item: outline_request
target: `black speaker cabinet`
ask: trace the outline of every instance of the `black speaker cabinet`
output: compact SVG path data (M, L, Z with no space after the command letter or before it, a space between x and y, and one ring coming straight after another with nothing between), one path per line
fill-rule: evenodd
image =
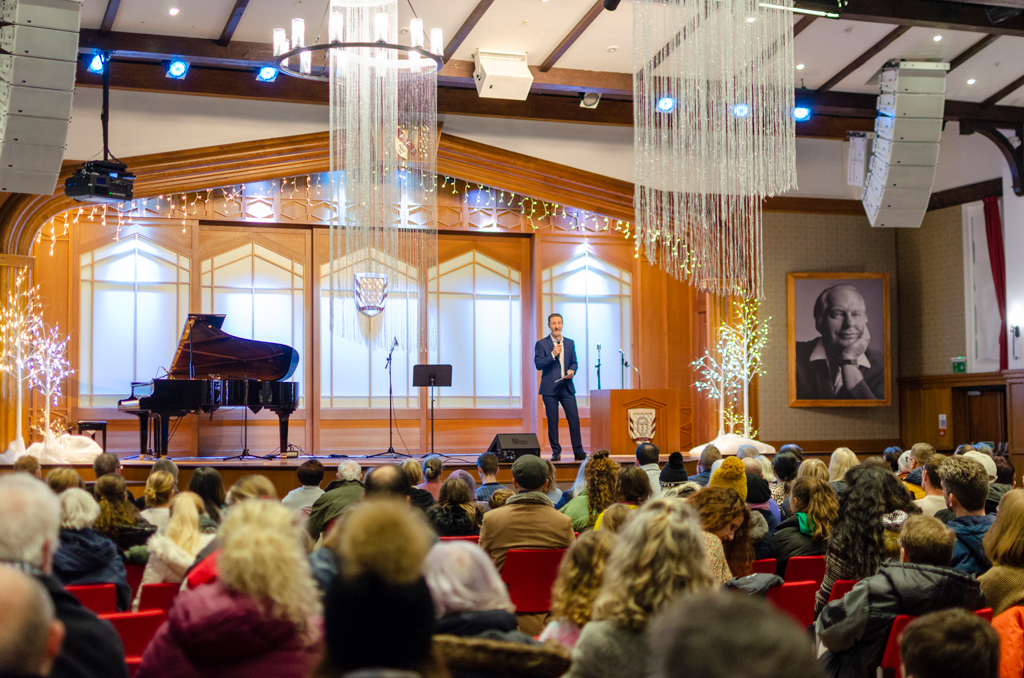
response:
M507 434L497 434L492 441L487 451L496 454L500 463L513 463L519 456L530 455L540 456L540 446L537 436L532 433L511 433Z

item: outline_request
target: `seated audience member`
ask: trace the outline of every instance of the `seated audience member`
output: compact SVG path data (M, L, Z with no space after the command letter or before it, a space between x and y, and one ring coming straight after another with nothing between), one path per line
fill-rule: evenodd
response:
M407 475L411 489L410 500L410 505L422 511L426 511L435 504L437 498L429 490L418 486L423 477L423 467L414 459L407 459L400 464L400 468Z
M624 505L630 510L634 510L651 497L652 492L647 473L635 466L625 466L618 471L616 482L616 504ZM607 510L606 508L597 518L594 524L594 530L601 529L604 514Z
M982 465L985 469L989 483L994 483L997 481L998 473L994 460L991 455L976 451L971 451L961 455L966 458L975 460Z
M195 493L204 501L204 513L200 518L201 529L205 532L215 532L221 521L222 512L226 501L226 493L221 475L214 467L199 467L193 472L189 482L188 491Z
M632 514L634 508L626 504L616 503L605 510L601 524L601 530L616 533L620 532L623 526Z
M686 500L697 512L703 532L701 536L705 548L710 573L720 585L735 577L746 576L752 572L751 565L754 553L750 535L751 514L739 493L734 488L709 486Z
M680 452L674 452L669 455L668 462L661 470L658 476L658 483L652 486L652 490L659 488L659 494L669 487L673 487L681 485L689 481L686 471L682 455Z
M946 523L956 534L956 546L953 554L952 567L978 576L988 570L991 564L985 555L983 544L984 536L995 520L995 515L985 515L985 504L988 494L988 475L982 464L965 456L954 456L947 459L938 470L947 504L956 517Z
M554 506L562 504L561 500L563 492L557 485L556 469L553 463L549 460L544 460L546 461L548 481L548 489L546 494Z
M52 556L58 547L61 522L59 500L42 482L25 474L0 475L0 564L8 565L29 575L44 587L55 609L55 616L64 625L65 637L49 675L53 678L127 678L127 669L124 662L124 648L119 637L109 623L102 622L66 591L52 574ZM7 591L7 586L0 586L0 591Z
M767 482L758 475L747 473L747 505L751 512L751 538L755 553L755 559L775 558L774 537L779 521L771 510L771 504L770 490Z
M318 621L320 606L303 545L302 531L288 510L275 501L255 500L241 502L230 510L219 532L221 545L216 582L181 592L145 652L136 677L189 675L229 677L272 676L280 678L307 678L319 655L320 631Z
M99 497L100 514L94 524L95 529L110 538L122 551L145 544L157 528L144 519L134 504L130 503L123 478L116 474L108 474L101 477L94 486L94 494Z
M779 448L778 453L788 453L792 454L797 458L798 462L802 462L804 457L803 450L799 445L793 444L786 444Z
M777 561L777 574L784 577L788 560L793 557L824 555L828 544L828 540L838 516L839 504L836 493L831 484L816 478L805 477L797 480L792 487L790 505L794 513L791 517L779 524L774 536L775 557Z
M770 487L772 499L781 507L789 495L793 483L796 479L800 466L800 461L797 456L789 452L780 451L773 457L772 464L773 469L778 481Z
M483 515L473 500L473 495L464 481L452 474L442 485L438 503L427 511L426 517L431 526L439 536L463 536L479 534Z
M504 506L509 498L515 495L514 491L503 487L502 489L495 491L488 500L488 505L491 510Z
M947 509L938 469L947 457L941 454L931 454L926 462L921 476L922 480L921 486L925 493L924 497L913 502L921 509L923 515L934 517L940 512Z
M985 606L985 598L976 579L968 574L950 568L955 538L951 530L934 517L912 516L907 521L900 535L902 562L882 564L878 574L861 580L843 597L826 605L817 619L815 626L817 638L829 650L821 658L832 678L858 678L864 675L865 668L877 667L881 662L893 621L899 615L919 616L934 611L954 607L974 610Z
M497 455L490 452L485 452L479 456L477 461L478 473L482 484L476 489L476 501L487 502L492 494L499 489L508 489L497 481L497 476L499 469L499 463Z
M653 654L653 676L663 678L819 678L822 673L805 630L799 627L787 616L762 599L724 592L720 593L688 596L675 602L652 622L648 640Z
M25 454L20 457L13 463L13 472L23 472L40 479L42 478L41 467L38 459L32 455Z
M278 497L276 489L271 481L263 475L251 474L242 477L233 484L227 493L226 506L230 507L250 499L265 499L277 501Z
M63 625L55 616L54 605L44 588L30 576L11 567L0 565L0 605L5 615L4 623L0 628L0 675L13 678L19 676L23 678L51 675L51 670L60 652L65 632Z
M874 456L864 459L861 463L862 466L872 466L891 472L891 468L889 463L879 456Z
M767 456L762 454L754 459L761 465L762 471L761 475L770 485L778 481L774 473L774 469L772 467L772 460Z
M101 477L108 475L121 475L121 463L119 457L110 452L103 452L93 460L93 468L97 483ZM130 491L126 490L128 501L135 505L136 500L134 496ZM96 496L98 502L100 497Z
M707 485L709 487L729 487L737 491L738 494L745 499L747 493L746 476L746 471L742 461L735 457L728 457L723 459L718 467L712 474Z
M719 449L709 442L702 450L697 466L697 473L689 477L689 481L695 482L703 487L707 485L710 479L712 465L723 458Z
M170 501L170 517L167 525L147 542L148 558L139 589L133 605L133 610L138 610L142 587L147 584L170 583L180 583L188 570L194 563L198 554L214 539L214 535L200 531L200 517L204 510L203 500L197 495L189 491L177 495Z
M903 450L897 446L890 446L885 449L882 454L882 458L888 466L890 471L896 474L899 472L899 457L903 454Z
M328 484L323 495L315 501L311 508L311 512L306 524L306 529L311 538L315 540L319 538L329 522L342 514L356 502L363 498L365 490L360 478L362 471L358 463L349 459L339 463L336 480Z
M415 486L419 489L427 490L436 502L439 496L442 483L442 478L444 466L440 456L434 454L430 454L424 460L422 482Z
M92 528L100 513L100 508L92 496L84 490L72 487L59 496L61 519L60 544L53 557L53 576L64 586L102 584L114 584L116 588L117 610L126 612L131 604L131 588L128 584L126 569L120 553L113 541Z
M736 457L742 461L743 460L749 458L753 459L761 454L756 446L749 444L742 444L737 448Z
M410 499L413 488L410 484L407 476L394 466L381 466L367 472L365 480L365 498L388 499L400 501L410 504Z
M172 488L174 493L179 492L178 485L179 469L175 463L170 459L165 457L155 461L151 467L150 474L159 471L170 473L173 479ZM140 511L144 511L147 507L144 495L135 500L135 505Z
M998 615L1012 607L1024 604L1024 490L1012 490L1003 497L995 520L983 539L983 545L987 559L992 563L992 567L978 578L985 595L988 606L993 608L994 615Z
M548 479L546 466L542 458L531 455L518 457L512 466L513 484L518 493L507 500L505 506L492 510L484 515L480 536L479 544L492 558L498 571L502 570L507 552L512 549L558 549L570 547L574 540L572 521L566 516L555 510L545 494Z
M829 474L829 482L838 495L845 491L847 485L844 479L847 472L851 469L859 465L860 462L855 453L847 447L840 447L835 450L831 456L828 468Z
M990 514L995 513L1003 496L1012 490L1015 485L1015 468L1007 457L994 457L993 461L996 467L996 481L990 483L989 493L986 503L986 513Z
M826 556L826 573L822 584L816 595L815 614L819 613L828 601L834 583L839 580L859 580L876 574L882 562L899 553L898 535L909 515L919 513L904 485L887 469L872 465L862 464L846 474L848 489L839 500L839 513L828 541Z
M700 526L691 508L681 501L657 499L649 502L637 510L622 533L618 536L609 556L604 578L593 607L592 620L584 626L572 652L572 664L566 678L588 678L594 676L609 678L632 678L651 675L653 668L651 649L646 638L648 622L675 599L689 593L709 591L715 584L705 559Z
M970 451L976 451L976 449L973 445L968 443L958 445L953 454L956 455L962 455Z
M911 471L905 479L906 482L923 488L925 469L927 462L936 452L934 447L927 443L915 443L910 450L911 456L910 461Z
M1000 641L996 632L987 620L961 609L949 609L922 616L909 624L899 639L899 648L902 664L902 675L908 678L994 678L998 675L1014 675L1000 672Z
M141 516L149 523L160 529L166 526L169 519L169 504L174 494L174 478L169 472L159 471L153 471L148 477L144 493L146 509L141 511Z
M575 646L582 628L590 621L593 604L604 578L607 560L616 538L609 529L598 532L589 531L581 535L563 557L551 594L551 619L538 639L542 641L553 639L570 650Z
M73 468L67 467L51 469L46 477L46 484L54 493L58 495L70 488L74 488L85 489L85 484L83 480Z
M303 462L296 471L301 486L289 492L282 500L282 505L293 512L298 513L304 513L308 515L314 503L325 493L320 487L325 473L323 465L320 461L314 459Z
M698 483L690 481L682 484L665 488L659 498L665 498L686 499L703 489Z
M580 532L593 527L599 515L615 501L619 464L610 458L610 453L606 450L599 450L586 459L584 473L585 491L575 494L572 500L563 506L561 512L570 518L574 531Z
M656 496L660 491L660 474L661 470L659 465L660 455L660 451L658 447L652 443L642 443L635 449L636 462L636 466L640 468L647 473L652 493Z
M806 459L801 463L797 474L797 478L808 476L818 478L827 482L831 479L828 468L820 459Z

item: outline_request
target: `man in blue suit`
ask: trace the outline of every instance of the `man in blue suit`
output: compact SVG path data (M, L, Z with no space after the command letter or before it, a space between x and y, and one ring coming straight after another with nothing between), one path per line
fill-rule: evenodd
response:
M575 460L581 460L586 458L581 439L579 417L572 378L577 369L577 362L573 340L562 337L562 328L563 320L561 314L553 313L548 317L549 336L537 341L535 345L535 367L542 372L539 391L543 398L548 425L548 436L552 451L552 461L559 461L561 449L558 437L558 406L561 404L568 422Z

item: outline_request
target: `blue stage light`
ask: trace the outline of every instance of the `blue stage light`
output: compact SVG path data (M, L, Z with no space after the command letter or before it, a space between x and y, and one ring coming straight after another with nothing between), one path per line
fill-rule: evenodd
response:
M734 117L741 118L747 117L750 113L751 109L749 105L745 103L739 103L732 106L731 111Z
M88 67L88 71L94 73L102 73L104 69L104 61L103 57L99 54L95 54L90 61Z
M265 66L258 69L256 80L260 82L273 82L276 78L278 74L278 70L275 67Z
M659 112L668 113L673 111L676 105L676 101L674 98L665 96L658 99L656 107Z
M811 107L808 105L799 104L794 107L792 111L792 117L797 121L806 121L810 119L812 115Z
M167 65L167 71L166 73L167 77L174 79L183 79L187 74L189 67L189 63L182 60L172 60Z

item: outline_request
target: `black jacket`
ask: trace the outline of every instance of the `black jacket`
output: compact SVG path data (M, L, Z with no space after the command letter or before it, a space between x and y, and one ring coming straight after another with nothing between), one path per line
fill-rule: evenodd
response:
M425 512L436 504L432 494L427 490L421 488L411 487L410 504L411 506Z
M490 610L486 611L472 611L450 614L438 619L435 633L467 637L485 638L510 642L518 642L531 644L535 643L534 639L518 630L518 622L515 614L504 610Z
M777 559L777 572L778 576L784 576L788 560L793 557L800 556L824 555L827 547L827 541L815 542L812 537L800 532L798 518L794 516L781 522L775 532L774 539L775 558Z
M125 565L114 542L101 533L91 529L74 530L62 529L60 533L60 545L53 557L53 574L63 586L105 584L114 584L116 588L117 604L118 611L128 611L131 605L132 591L127 582Z
M479 535L482 521L482 513L474 507L475 511L472 515L458 506L434 506L427 510L426 517L438 536L464 536Z
M947 567L901 563L883 564L878 574L860 581L842 599L831 602L823 609L815 624L816 635L828 651L820 658L832 678L872 678L881 661L895 616L903 614L918 616L934 611L956 607L961 607L971 611L984 607L985 599L978 582L973 576Z

